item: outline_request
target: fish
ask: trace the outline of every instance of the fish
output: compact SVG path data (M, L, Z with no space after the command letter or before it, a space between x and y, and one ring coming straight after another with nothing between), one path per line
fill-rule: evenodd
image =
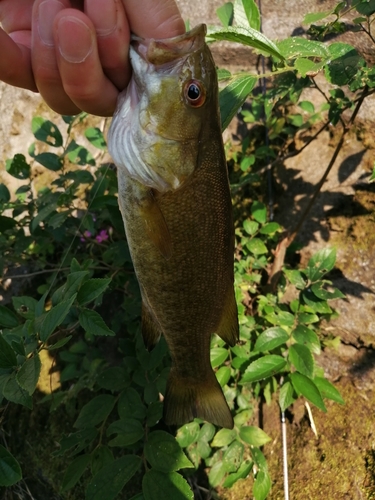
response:
M206 26L202 23L183 35L167 39L143 39L133 35L129 54L132 67L132 77L127 89L121 93L108 133L108 148L118 170L118 199L130 251L142 298L141 329L145 346L150 350L164 334L172 360L164 398L164 420L167 425L180 425L199 418L225 428L233 428L233 417L210 362L211 336L216 333L230 346L234 346L239 338L238 316L234 290L234 231L231 197L221 129L216 69L210 50L205 42Z

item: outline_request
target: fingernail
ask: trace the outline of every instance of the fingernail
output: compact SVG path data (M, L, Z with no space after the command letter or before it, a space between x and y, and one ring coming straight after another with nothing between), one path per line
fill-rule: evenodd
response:
M87 14L95 26L96 32L98 36L107 36L115 30L117 26L117 2L114 0L91 0L86 3L86 9Z
M93 41L92 34L87 25L78 19L70 16L65 16L58 21L57 30L59 50L63 58L70 63L82 63L89 55L93 49Z
M39 5L38 12L38 31L40 38L45 45L50 46L54 46L53 29L53 22L56 14L64 8L64 5L60 2L56 0L46 0Z

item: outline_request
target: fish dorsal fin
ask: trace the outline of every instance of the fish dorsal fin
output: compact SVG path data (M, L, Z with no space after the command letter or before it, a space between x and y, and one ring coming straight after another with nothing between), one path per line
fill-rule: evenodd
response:
M140 211L145 223L147 234L156 247L157 247L166 260L170 260L172 253L172 242L168 227L163 214L155 197L151 189L146 192L146 197L142 200L142 204Z
M226 343L233 347L237 343L239 339L239 333L238 314L234 291L232 286L227 295L227 297L223 311L222 317L218 328L216 332L218 336L222 338Z
M151 309L143 297L142 302L142 326L141 328L143 340L147 350L151 350L157 343L161 335L162 331L156 320L153 315Z

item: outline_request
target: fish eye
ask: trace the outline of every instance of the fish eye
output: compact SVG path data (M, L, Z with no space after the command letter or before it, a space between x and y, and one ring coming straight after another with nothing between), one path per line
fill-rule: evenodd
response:
M185 96L186 100L190 106L195 107L199 107L203 105L206 99L206 95L205 90L202 83L196 80L190 80L185 86Z

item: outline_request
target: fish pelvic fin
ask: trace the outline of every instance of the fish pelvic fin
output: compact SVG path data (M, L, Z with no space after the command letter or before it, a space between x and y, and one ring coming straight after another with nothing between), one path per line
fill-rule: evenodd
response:
M166 260L170 260L172 253L172 242L170 233L166 221L157 201L154 196L153 191L148 189L145 198L142 199L140 210L144 220L147 234L153 243L158 249Z
M167 425L181 425L191 421L195 418L200 418L219 426L226 428L232 429L234 425L234 421L220 385L217 380L213 371L209 373L206 379L200 380L180 376L172 366L167 383L167 387L164 402L164 420Z
M160 338L162 331L159 325L154 317L150 308L145 300L143 298L142 303L142 318L141 327L142 335L145 346L149 351L156 345Z
M226 300L221 321L218 328L216 332L218 336L228 344L233 347L237 343L239 339L239 334L238 313L236 301L233 287L231 287Z

